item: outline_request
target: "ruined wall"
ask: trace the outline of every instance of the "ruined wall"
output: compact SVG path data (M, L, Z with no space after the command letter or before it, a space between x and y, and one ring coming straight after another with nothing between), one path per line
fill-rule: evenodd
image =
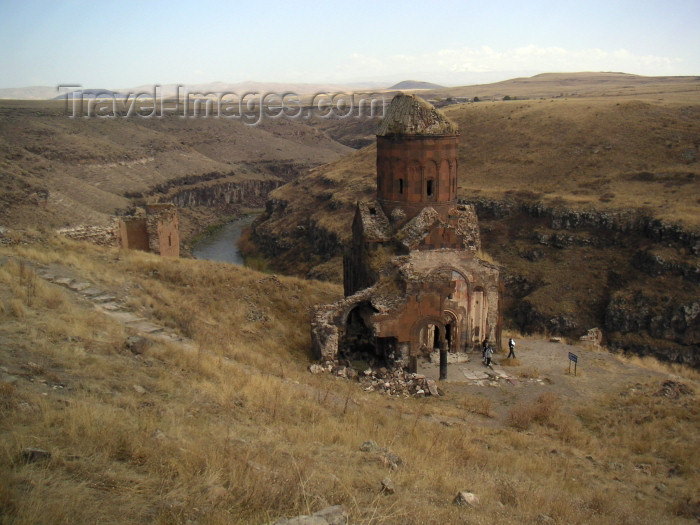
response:
M85 225L63 228L56 230L59 234L74 240L86 241L95 244L103 246L119 246L121 242L120 235L120 227L118 219L114 218L111 224L106 226L91 226Z
M470 323L464 327L464 342L469 346L476 344L486 336L500 349L501 345L500 290L499 272L498 267L482 260L467 252L448 250L440 251L415 251L410 253L410 262L415 272L425 274L449 271L457 272L465 279L468 289L466 293L470 302L466 304L460 304L468 313ZM482 314L476 310L472 301L481 290L484 298L480 300L485 302L486 319L482 323L476 316ZM473 331L474 326L485 327L478 334ZM454 296L452 301L457 302L458 297Z
M149 239L146 222L146 217L124 217L119 220L119 235L121 242L121 247L125 249L135 249L145 251L149 251Z
M410 220L426 205L432 206L442 215L446 216L447 211L456 203L457 179L457 135L445 136L377 136L377 198L388 217L398 208L405 216L403 222Z
M147 214L146 227L148 235L148 248L150 252L163 256L172 257L179 257L179 221L177 209L173 204L167 203L162 204L152 204L147 206Z

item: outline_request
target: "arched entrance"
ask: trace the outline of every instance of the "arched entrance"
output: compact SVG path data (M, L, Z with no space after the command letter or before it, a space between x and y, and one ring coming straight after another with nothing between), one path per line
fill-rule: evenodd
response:
M443 318L425 317L415 322L412 328L409 358L410 358L409 369L412 372L417 372L417 362L419 354L426 348L422 345L430 345L429 350L438 349L440 353L440 379L446 379L447 373L447 351L446 328L447 324Z
M447 333L446 338L451 352L466 351L470 345L470 323L469 318L471 310L471 289L472 284L469 276L454 267L446 266L433 270L430 274L430 279L449 281L454 285L454 289L445 302L445 320Z
M445 310L445 335L448 351L453 353L460 351L460 333L459 318L457 314L450 310Z
M371 328L370 319L376 312L376 311L369 301L364 301L354 306L345 316L344 323L344 332L339 344L339 354L345 358L350 359L365 357L369 360L380 356L377 353L377 343L376 338Z

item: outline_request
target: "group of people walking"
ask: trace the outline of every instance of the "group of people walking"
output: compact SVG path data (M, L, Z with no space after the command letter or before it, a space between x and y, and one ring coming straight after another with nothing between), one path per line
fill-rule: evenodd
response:
M490 367L493 355L493 348L487 336L487 338L482 342L482 356L485 366ZM515 346L515 342L513 338L510 338L508 343L509 347L509 353L507 358L511 358L515 359L515 355L514 350Z

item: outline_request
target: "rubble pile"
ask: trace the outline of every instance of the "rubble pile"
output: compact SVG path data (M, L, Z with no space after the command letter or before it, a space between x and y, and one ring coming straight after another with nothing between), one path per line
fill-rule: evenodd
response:
M368 392L378 392L394 396L414 397L435 396L440 396L436 381L428 378L424 374L410 373L401 368L389 369L385 367L377 368L370 367L359 373L354 368L345 365L338 361L327 361L321 364L310 364L309 371L313 374L330 373L336 376L353 380L357 379L362 385L364 390Z

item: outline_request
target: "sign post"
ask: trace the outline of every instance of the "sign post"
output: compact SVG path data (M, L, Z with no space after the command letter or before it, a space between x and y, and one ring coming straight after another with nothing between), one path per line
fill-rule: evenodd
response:
M575 377L577 374L577 365L578 357L577 355L570 352L568 353L569 361L569 373L570 375L571 363L572 361L574 365Z

